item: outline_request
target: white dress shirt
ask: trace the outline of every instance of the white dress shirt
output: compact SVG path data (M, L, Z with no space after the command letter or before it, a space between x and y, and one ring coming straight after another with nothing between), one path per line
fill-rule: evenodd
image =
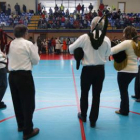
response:
M126 40L121 43L112 48L111 49L111 54L116 54L121 51L125 51L125 52L127 56L127 66L122 70L118 72L122 72L135 73L139 72L138 71L137 56L135 55L134 50L132 44L132 40Z
M3 57L3 51L2 53L0 48L0 61L5 62L6 63L7 61L7 59ZM0 69L3 68L7 67L5 66L7 65L2 63L0 63Z
M105 36L104 40L102 44L98 49L99 50L96 50L92 47L90 39L88 35L89 34L83 34L85 35L81 35L74 43L69 46L69 50L71 54L73 54L75 49L79 47L83 49L84 53L84 58L82 60L82 65L85 66L90 65L88 66L93 65L104 65L106 61L107 62L109 55L110 57L111 49L111 43L109 38ZM100 33L101 35L101 32Z
M9 71L26 70L32 70L32 66L38 64L38 63L40 59L39 55L38 54L38 47L36 46L31 42L23 38L17 38L13 40L10 45L8 56L9 59L8 66Z

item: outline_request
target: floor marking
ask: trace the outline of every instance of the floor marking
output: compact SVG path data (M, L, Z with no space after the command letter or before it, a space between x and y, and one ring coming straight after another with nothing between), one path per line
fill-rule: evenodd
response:
M78 112L80 112L80 104L78 95L76 83L74 73L72 61L71 60L71 65L73 78L74 86L75 90L76 100L77 104ZM81 131L82 140L86 140L85 132L83 124L83 123L79 118L79 120Z
M60 106L53 106L41 108L35 110L35 112L42 110L49 109L57 108L66 107L77 107L77 105L62 105ZM2 120L0 120L0 124L1 123L10 119L14 118L16 116L12 116L7 118L6 118ZM102 108L116 109L118 110L119 108L107 106L99 106ZM140 115L140 113L132 111L128 111L130 112L137 115Z

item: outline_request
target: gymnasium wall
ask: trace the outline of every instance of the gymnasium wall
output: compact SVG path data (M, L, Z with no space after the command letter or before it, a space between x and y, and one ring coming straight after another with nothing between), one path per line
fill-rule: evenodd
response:
M132 13L130 12L136 13L140 13L140 0L103 0L104 5L109 5L110 7L115 6L116 9L118 9L118 2L126 2L125 11L127 13Z
M85 33L79 33L81 32L77 33L46 33L48 34L42 33L29 33L28 36L29 38L30 36L34 38L35 42L37 38L39 35L47 36L45 37L48 38L55 37L53 38L60 37L78 37L83 34ZM120 33L116 33L108 32L107 35L112 41L114 37L118 38L118 39L122 38L123 34L119 32ZM12 37L14 37L13 33L6 33Z

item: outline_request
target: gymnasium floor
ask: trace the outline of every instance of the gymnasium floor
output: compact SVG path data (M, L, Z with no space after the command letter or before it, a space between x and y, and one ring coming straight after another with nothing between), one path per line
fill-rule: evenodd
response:
M40 128L40 133L35 137L31 138L31 140L138 140L140 137L140 103L136 102L130 97L130 111L129 116L123 116L115 114L115 110L119 109L120 99L118 87L116 78L117 74L113 67L113 62L107 62L105 67L106 71L106 75L103 88L101 95L100 112L96 127L91 129L88 118L86 123L82 123L82 122L78 120L77 115L79 108L80 86L80 75L82 66L79 71L75 69L75 62L72 56L68 55L45 55L40 58L42 59L39 64L33 68L33 73L36 89L36 109L33 120L34 126ZM7 108L3 110L0 110L0 140L22 140L22 133L17 132L17 127L12 103L11 98L9 87L8 88L5 95L4 100L7 105ZM129 86L129 96L131 96L134 92L134 79ZM91 105L91 90L90 92L89 100ZM88 113L89 115L90 105L89 107Z

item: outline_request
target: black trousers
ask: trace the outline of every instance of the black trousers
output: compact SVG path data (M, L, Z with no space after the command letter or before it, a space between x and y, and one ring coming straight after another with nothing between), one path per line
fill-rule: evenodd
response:
M91 122L96 122L98 118L99 110L100 98L100 94L102 90L103 83L105 76L104 65L99 65L97 66L84 66L82 70L81 77L81 97L80 102L81 114L84 118L85 117L87 116L88 104L88 96L90 88L91 84L92 86L92 104L89 118Z
M1 68L0 71L0 105L1 103L1 102L4 96L5 92L7 88L7 69L5 68Z
M30 134L33 130L33 121L32 123L33 114L35 107L35 88L33 79L31 71L21 71L23 70L19 71L10 72L9 77L9 83L12 97L14 108L15 113L17 122L18 128L24 128L23 134L25 135Z
M135 83L135 95L137 99L140 99L140 65L139 68L138 72L136 76Z
M120 91L121 101L120 106L120 110L121 114L128 115L129 111L129 102L128 91L128 87L130 83L133 79L135 76L136 78L136 73L132 73L118 72L117 78L118 82L119 89Z

